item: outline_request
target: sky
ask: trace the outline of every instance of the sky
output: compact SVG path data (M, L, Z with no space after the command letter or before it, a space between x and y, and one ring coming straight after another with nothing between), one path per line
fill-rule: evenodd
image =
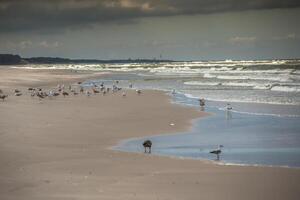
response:
M147 0L0 0L0 53L7 53L18 54L24 57L35 57L42 56L95 59L120 59L157 58L177 60L222 60L226 59L241 60L266 59L285 59L300 58L300 0L294 0Z

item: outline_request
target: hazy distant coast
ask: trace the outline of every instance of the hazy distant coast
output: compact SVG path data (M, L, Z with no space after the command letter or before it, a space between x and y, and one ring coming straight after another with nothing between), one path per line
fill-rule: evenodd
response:
M108 60L88 59L74 59L55 57L40 57L22 58L22 57L18 55L8 54L0 54L0 65L8 65L29 64L64 64L95 63L100 63L98 64L105 63L133 63L131 62L140 63L147 63L166 62L172 62L172 60L152 59L124 59Z

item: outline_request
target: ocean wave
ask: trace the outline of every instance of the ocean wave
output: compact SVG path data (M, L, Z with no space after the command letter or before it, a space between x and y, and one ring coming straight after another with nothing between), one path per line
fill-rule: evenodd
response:
M292 83L288 84L272 83L265 84L254 82L214 82L196 81L188 81L184 82L185 85L200 86L215 86L242 87L240 88L244 87L248 89L250 88L258 90L268 90L284 92L300 92L300 83Z
M278 85L280 86L274 86L270 89L273 91L289 92L300 92L300 87L298 86L299 87L295 86L282 86Z
M183 83L186 85L191 85L208 86L224 86L241 87L252 87L256 86L256 83L239 82L211 82L195 81L188 81Z
M262 80L271 81L288 82L292 82L292 81L289 76L243 76L245 75L240 76L224 75L220 75L216 76L217 79L230 80Z
M257 103L261 104L278 105L287 105L296 106L300 105L299 103L286 101L282 102L277 101L273 101L262 99L258 99L254 98L250 99L240 98L235 98L231 97L230 99L225 98L224 96L219 96L221 97L213 97L215 98L210 97L206 97L204 98L208 101L214 101L228 103L226 102L241 103ZM188 97L186 98L196 99L203 98L203 96L196 96L188 93L178 92L176 92ZM294 116L293 114L292 116Z
M202 74L203 77L212 78L218 76L219 79L225 78L226 79L239 79L236 77L240 77L240 79L255 79L256 76L265 77L271 76L274 80L273 75L276 74L283 76L288 76L290 75L292 79L299 80L300 78L300 71L294 68L289 68L286 66L282 67L279 65L288 62L286 61L219 61L195 61L191 62L178 62L156 63L119 63L97 64L34 64L18 66L14 68L39 69L64 69L79 70L102 71L122 71L120 72L143 71L153 73L157 75L177 75L184 74L196 76L192 74L198 75ZM244 66L245 63L253 65L254 64L269 64L272 68L253 68ZM228 75L235 75L231 77L225 77ZM275 70L272 66L276 66Z
M253 89L262 90L268 90L273 86L269 84L265 84L267 85L257 85L253 86Z
M214 75L213 75L209 73L206 73L202 76L205 78L216 78L218 76Z
M214 86L221 85L221 83L219 82L207 82L193 81L187 81L189 82L184 82L185 85L193 85L208 86Z
M227 86L242 87L253 87L257 85L254 83L240 82L226 82L224 83L223 83L220 85Z

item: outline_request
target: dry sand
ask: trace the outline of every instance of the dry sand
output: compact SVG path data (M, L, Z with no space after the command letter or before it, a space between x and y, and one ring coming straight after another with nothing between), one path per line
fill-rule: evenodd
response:
M254 200L299 199L300 191L300 169L257 167L221 166L194 160L185 160L134 153L127 153L111 150L110 147L127 138L183 131L190 128L192 119L206 114L194 109L171 104L168 96L161 92L155 91L145 91L140 97L133 92L129 92L124 99L120 93L103 96L99 95L70 97L58 97L52 100L46 99L41 102L27 94L20 97L11 96L4 102L0 102L0 200L9 200L95 199L142 200L196 200L205 199ZM0 89L11 92L16 87L38 86L51 87L63 81L68 82L91 78L100 75L61 71L25 70L0 68ZM35 76L35 81L29 80ZM176 126L169 126L172 122Z

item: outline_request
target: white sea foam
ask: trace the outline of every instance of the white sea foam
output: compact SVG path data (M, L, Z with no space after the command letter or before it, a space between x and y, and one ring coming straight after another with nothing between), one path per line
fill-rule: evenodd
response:
M286 101L282 102L274 100L272 101L269 99L263 99L251 98L249 95L247 99L246 97L240 98L235 98L233 97L227 98L223 96L213 97L207 97L206 95L205 99L209 101L225 102L244 103L258 103L276 105L298 105L300 104L296 102L292 102ZM196 99L203 98L203 96L201 95L195 95L187 93L181 93L183 94L187 97L189 98Z
M184 82L184 84L189 85L194 85L209 86L214 86L221 85L221 83L217 82L208 82L194 81L187 81L189 82Z
M257 85L253 86L253 89L262 90L269 90L272 86L273 85L267 84L263 85L262 83L261 85Z
M289 92L300 92L300 87L298 86L299 87L295 86L275 86L271 88L272 91L276 91Z
M251 87L256 86L255 83L240 82L226 82L221 84L224 86L228 86L241 87Z
M287 168L292 168L299 169L299 167L293 167L286 165L274 165L258 164L252 164L236 163L223 161L221 162L217 161L213 161L214 164L226 166L234 166L249 167L272 167Z
M206 73L202 76L205 78L216 78L216 75L213 75L209 73Z
M241 87L253 87L258 85L256 83L240 82L211 82L195 81L188 81L183 83L186 85L191 85L208 86L224 86Z
M264 80L273 81L286 82L290 82L293 80L290 80L289 76L284 75L282 76L250 76L240 75L242 76L223 75L219 75L215 77L218 79L231 80Z
M188 81L183 83L186 85L203 86L219 86L238 87L245 87L247 88L252 87L253 89L264 90L268 90L286 92L300 92L300 84L295 83L291 83L287 85L285 84L281 85L280 83L274 83L264 84L253 82L214 82L196 81Z

